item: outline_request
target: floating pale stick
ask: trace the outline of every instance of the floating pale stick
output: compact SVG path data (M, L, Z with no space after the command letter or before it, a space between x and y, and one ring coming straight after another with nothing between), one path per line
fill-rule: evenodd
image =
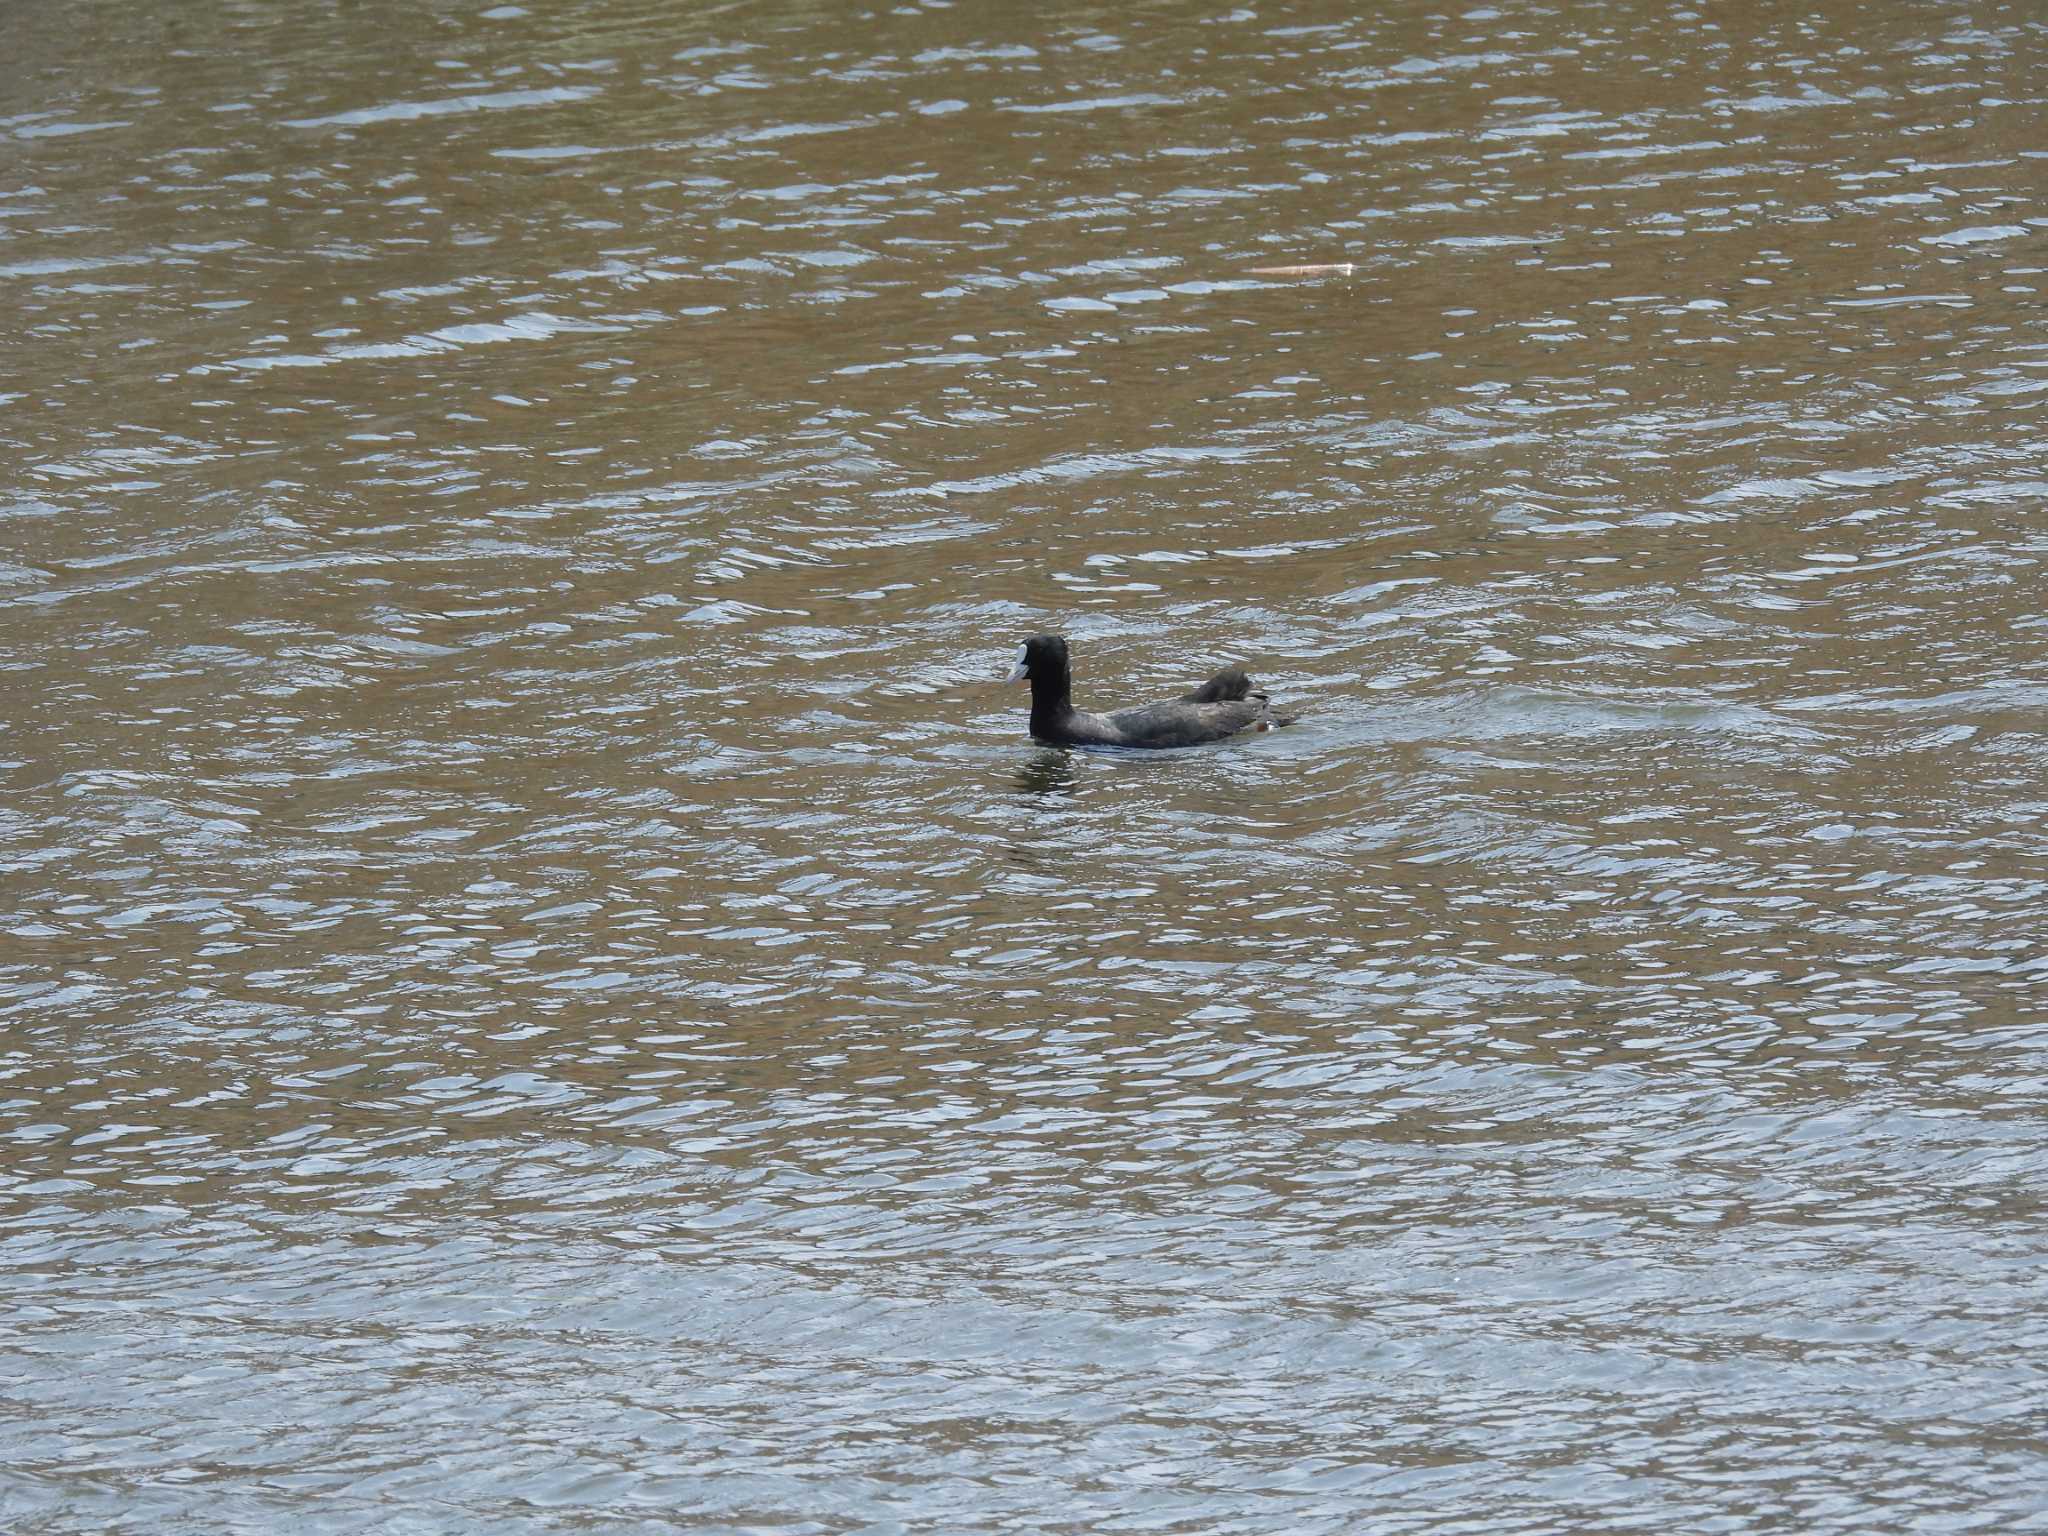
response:
M1247 269L1250 275L1305 276L1335 274L1350 276L1354 271L1354 264L1349 262L1342 263L1278 266Z

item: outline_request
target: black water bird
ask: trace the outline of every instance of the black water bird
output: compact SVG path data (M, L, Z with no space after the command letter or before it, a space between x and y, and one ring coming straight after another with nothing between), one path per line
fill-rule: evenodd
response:
M1293 714L1276 714L1265 694L1256 690L1242 667L1229 667L1178 700L1101 714L1077 710L1071 701L1072 681L1067 643L1059 636L1038 635L1023 643L1007 682L1028 680L1033 694L1029 733L1038 740L1056 745L1164 749L1188 747L1219 741L1247 730L1262 730L1292 722Z

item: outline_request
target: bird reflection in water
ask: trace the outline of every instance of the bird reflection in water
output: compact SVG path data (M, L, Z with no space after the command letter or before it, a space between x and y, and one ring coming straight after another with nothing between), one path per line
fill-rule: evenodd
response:
M1080 782L1071 751L1058 748L1044 748L1034 752L1016 773L1016 784L1020 792L1034 795L1071 794L1078 790Z

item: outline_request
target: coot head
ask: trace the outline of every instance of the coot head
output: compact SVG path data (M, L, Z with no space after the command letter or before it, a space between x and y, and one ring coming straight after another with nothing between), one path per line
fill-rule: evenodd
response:
M1024 642L1006 681L1012 683L1030 680L1036 695L1042 687L1050 687L1062 695L1070 686L1070 665L1067 643L1056 635L1040 634Z

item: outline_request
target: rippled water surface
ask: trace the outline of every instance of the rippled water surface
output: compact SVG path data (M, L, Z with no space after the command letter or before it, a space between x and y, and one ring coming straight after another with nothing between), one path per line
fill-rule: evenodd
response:
M2047 1523L2048 421L2048 18L2025 4L1315 6L342 5L21 0L0 92L0 1521L12 1532L1443 1532L2011 1530ZM1307 714L1293 729L1156 759L1037 749L998 673L1036 630L1071 637L1083 703L1160 698L1232 660Z

